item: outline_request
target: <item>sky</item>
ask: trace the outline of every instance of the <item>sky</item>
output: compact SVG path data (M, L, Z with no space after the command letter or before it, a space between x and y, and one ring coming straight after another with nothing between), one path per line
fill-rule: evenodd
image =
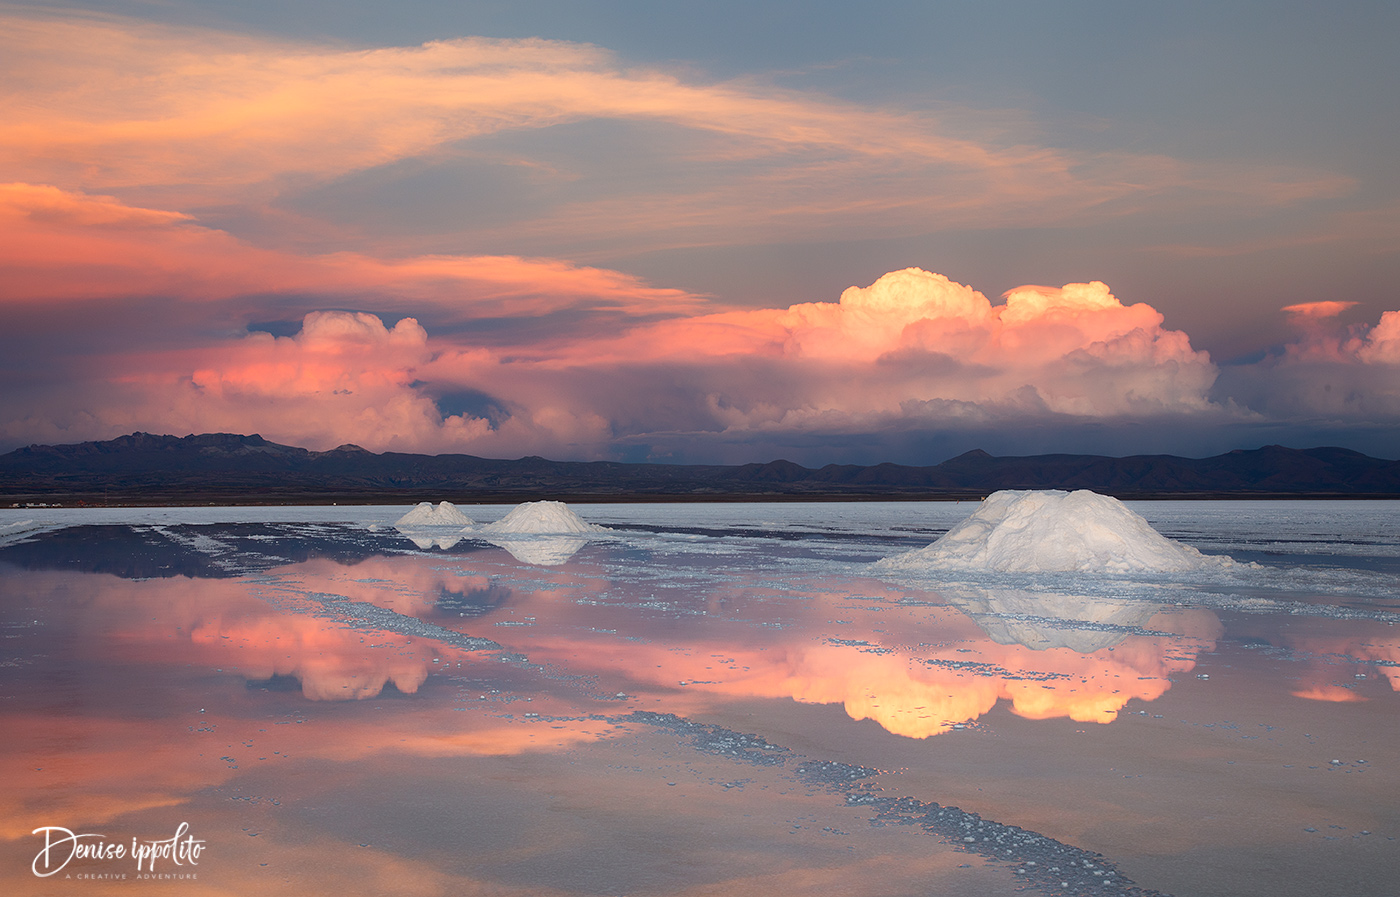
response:
M1400 64L1400 6L1389 2L867 2L534 2L115 0L0 5L0 449L147 433L244 432L321 451L349 442L377 451L675 462L936 463L963 452L1208 455L1261 445L1338 446L1400 458Z

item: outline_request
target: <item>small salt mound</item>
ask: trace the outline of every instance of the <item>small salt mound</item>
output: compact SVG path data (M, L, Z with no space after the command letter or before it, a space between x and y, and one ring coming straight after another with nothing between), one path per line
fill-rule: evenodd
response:
M608 528L588 523L580 518L565 503L554 501L538 501L519 504L499 521L481 527L478 532L485 534L562 534L608 532Z
M451 502L443 501L436 508L429 502L422 502L398 520L395 526L471 526L473 521L460 512Z
M912 571L939 569L1016 573L1077 572L1094 573L1181 572L1227 565L1230 560L1205 556L1197 550L1164 537L1117 499L1087 491L1007 491L997 492L985 499L978 511L929 546L876 562L878 569Z

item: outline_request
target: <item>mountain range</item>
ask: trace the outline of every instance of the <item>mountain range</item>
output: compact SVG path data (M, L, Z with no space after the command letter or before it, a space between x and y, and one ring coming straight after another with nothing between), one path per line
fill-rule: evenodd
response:
M996 457L978 449L932 466L830 464L814 470L785 460L739 465L681 465L646 463L552 461L537 456L505 461L458 454L373 453L352 444L321 452L271 442L257 435L206 434L181 437L135 433L110 440L63 445L31 445L0 456L0 494L7 503L118 504L265 503L408 500L499 501L547 497L591 501L620 500L958 498L979 496L1001 489L1088 489L1121 497L1400 497L1400 461L1383 460L1338 447L1295 449L1274 445L1198 459L1166 455L1118 457L1070 454Z

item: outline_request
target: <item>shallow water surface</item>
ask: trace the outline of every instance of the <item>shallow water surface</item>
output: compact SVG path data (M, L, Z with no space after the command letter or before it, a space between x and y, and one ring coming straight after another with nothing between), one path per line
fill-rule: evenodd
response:
M484 538L454 529L397 531L401 508L42 510L0 512L0 715L4 728L0 886L6 894L129 893L138 888L185 894L1122 894L1233 895L1392 894L1400 871L1399 629L1396 503L1167 502L1133 505L1165 535L1251 565L1176 577L874 575L873 560L927 544L974 509L954 503L576 506L579 514L612 530L595 536ZM463 507L479 523L501 517L507 507Z

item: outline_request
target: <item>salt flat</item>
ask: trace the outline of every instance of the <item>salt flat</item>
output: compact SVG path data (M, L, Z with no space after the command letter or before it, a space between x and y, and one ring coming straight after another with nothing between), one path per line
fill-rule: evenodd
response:
M925 547L977 510L975 503L570 505L577 517L610 533L531 534L533 554L468 531L446 548L393 529L409 507L0 510L0 702L5 780L0 875L6 893L49 893L32 871L38 826L62 826L127 842L187 824L208 846L184 893L410 890L419 893L961 893L1388 894L1398 873L1400 753L1393 736L1400 671L1396 502L1129 503L1168 539L1257 566L1127 574L880 570L877 560ZM63 872L134 873L133 864L85 858ZM459 506L479 527L505 518L510 506ZM129 893L131 881L84 880L83 893Z

